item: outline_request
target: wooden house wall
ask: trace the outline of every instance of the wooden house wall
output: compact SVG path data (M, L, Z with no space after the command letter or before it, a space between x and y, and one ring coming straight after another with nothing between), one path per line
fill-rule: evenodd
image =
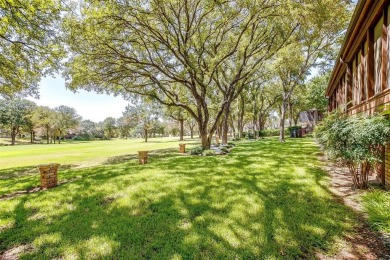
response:
M368 28L367 32L360 32L361 36L361 42L355 43L354 53L351 59L343 65L345 67L344 71L339 72L338 81L333 83L334 90L329 97L329 112L338 109L344 111L351 115L362 113L372 114L376 112L380 112L386 109L390 109L390 59L389 55L390 43L390 6L387 6L382 13ZM386 146L385 159L384 181L390 188L390 144Z

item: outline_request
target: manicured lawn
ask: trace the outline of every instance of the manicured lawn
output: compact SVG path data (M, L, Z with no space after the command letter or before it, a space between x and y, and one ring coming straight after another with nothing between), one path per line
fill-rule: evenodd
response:
M129 140L116 139L105 141L71 142L66 142L59 144L42 144L28 145L6 146L0 147L0 169L3 169L16 167L35 166L38 164L42 164L56 162L62 164L68 164L82 166L94 166L104 163L110 157L128 154L136 154L138 150L150 150L170 148L178 148L180 143L177 137L173 138L152 138L146 143L141 139L127 139ZM186 139L185 143L195 143L190 139Z
M52 189L0 201L0 252L23 245L27 249L21 259L49 259L53 258L76 259L94 259L98 258L123 259L273 259L315 258L316 251L331 255L338 248L341 237L351 233L357 223L355 215L335 200L327 188L327 177L320 167L317 157L318 149L310 139L292 140L282 144L275 139L266 139L262 141L239 143L228 156L210 157L183 156L166 150L153 154L148 165L138 165L136 160L112 160L113 164L80 169L61 170L60 178L73 180ZM14 174L8 170L0 180L0 192L8 189L1 183L6 182L10 185L22 182L32 186L38 183L29 175L20 170Z

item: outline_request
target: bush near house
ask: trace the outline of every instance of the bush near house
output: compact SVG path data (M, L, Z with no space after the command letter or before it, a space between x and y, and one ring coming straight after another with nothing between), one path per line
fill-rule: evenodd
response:
M279 136L280 134L280 130L278 129L265 129L267 130L263 130L259 131L259 136L262 137ZM288 130L285 130L285 135L288 135Z
M339 112L335 112L327 117L320 126L316 128L315 136L330 159L336 160L340 162L349 169L355 188L368 188L368 175L375 167L377 163L381 162L381 148L390 138L390 120L381 115L366 116L362 115L354 117L349 117Z

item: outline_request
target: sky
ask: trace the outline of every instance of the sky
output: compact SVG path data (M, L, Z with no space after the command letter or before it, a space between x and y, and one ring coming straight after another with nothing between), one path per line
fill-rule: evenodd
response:
M47 77L42 79L40 85L40 99L28 98L38 104L36 105L48 106L52 108L62 105L73 107L83 119L88 119L97 122L103 121L105 118L110 117L119 118L124 110L128 102L119 96L115 97L104 94L99 94L82 90L75 93L65 88L65 81L59 76L55 78Z

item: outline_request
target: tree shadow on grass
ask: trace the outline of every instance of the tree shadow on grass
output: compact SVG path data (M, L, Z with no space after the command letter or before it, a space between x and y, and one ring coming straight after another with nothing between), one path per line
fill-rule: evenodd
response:
M131 163L138 162L138 154L125 154L127 155L123 155L110 157L104 162L103 161L103 165L112 165L126 163ZM157 149L149 152L148 155L148 159L159 159L172 157L173 154L177 154L178 153L178 149L170 148L166 148L168 149Z
M26 167L20 167L16 168L4 169L0 170L0 199L4 197L12 197L13 194L27 193L30 191L35 189L40 186L40 176L39 171L36 166L30 166ZM69 164L67 165L60 165L59 172L67 171L74 168L79 165L73 165ZM62 175L61 177L60 181L63 181Z
M219 157L167 156L151 158L150 164L140 166L134 162L83 169L84 178L48 191L29 195L0 203L0 219L9 220L9 224L0 233L0 253L18 245L33 244L32 250L22 255L21 259L74 257L85 258L114 258L153 259L181 258L185 259L200 258L256 259L273 258L314 258L317 251L332 253L333 244L354 227L356 216L341 204L335 202L329 191L320 185L326 175L299 159L296 153L292 159L286 158L290 152L276 152L270 148L262 148L263 144L251 143L235 148L229 156ZM309 154L310 148L307 162L314 163L315 159ZM263 157L273 151L273 159ZM69 170L76 174L82 170ZM301 173L294 167L303 168ZM274 166L279 163L283 164L278 168Z

